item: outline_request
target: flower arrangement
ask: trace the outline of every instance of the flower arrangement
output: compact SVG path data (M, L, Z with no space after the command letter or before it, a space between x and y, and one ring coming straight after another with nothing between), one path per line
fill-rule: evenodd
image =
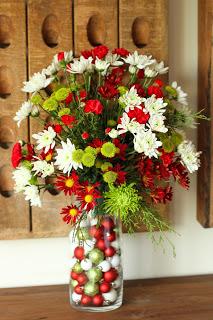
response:
M15 191L23 193L32 206L41 206L41 191L56 189L65 193L68 203L59 211L65 223L77 226L88 213L97 216L105 214L119 216L129 232L133 232L142 222L151 233L157 227L161 232L171 227L158 213L157 204L171 202L173 194L172 187L175 181L187 190L190 182L189 174L197 170L200 165L199 154L192 142L185 138L185 128L196 126L197 119L206 119L201 113L194 113L188 108L187 95L175 81L169 85L162 81L161 76L169 71L163 62L158 63L152 56L141 55L136 51L132 53L120 47L111 51L106 46L99 46L91 50L82 52L80 58L74 58L72 52L61 52L54 56L52 63L40 73L36 73L24 84L23 91L31 95L28 101L24 102L14 118L18 125L28 116L35 118L42 124L44 130L32 135L33 144L22 141L16 143L12 151L13 177L15 181Z

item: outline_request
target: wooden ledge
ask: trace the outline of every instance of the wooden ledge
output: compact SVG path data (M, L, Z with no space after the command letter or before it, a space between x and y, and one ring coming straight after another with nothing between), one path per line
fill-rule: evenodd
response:
M70 307L68 293L68 286L63 285L7 289L0 289L0 320L75 320L79 319L86 320L134 320L213 320L213 274L206 276L184 277L158 279L125 281L124 300L124 304L121 308L111 312L103 313L83 313L74 310Z

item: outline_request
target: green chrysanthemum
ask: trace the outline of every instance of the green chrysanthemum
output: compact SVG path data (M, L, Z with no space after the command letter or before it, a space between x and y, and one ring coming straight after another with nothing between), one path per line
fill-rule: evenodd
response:
M105 172L103 175L103 178L106 183L111 184L112 184L116 181L118 173L117 175L117 173L112 171L107 171L109 172Z
M95 163L95 167L99 169L101 168L103 162L99 159L97 159Z
M104 143L101 149L101 154L106 157L110 158L114 157L116 153L116 149L115 145L111 142L107 142L105 143Z
M58 116L61 117L64 115L66 115L70 114L70 109L68 108L63 108L58 112Z
M83 155L82 160L82 164L87 167L91 167L94 166L96 157L91 153L85 152Z
M41 96L39 95L36 95L32 96L30 100L31 100L32 104L37 105L41 105L43 100Z
M84 154L84 151L81 149L76 149L78 150L74 150L72 154L72 157L73 161L78 162L76 163L80 163L82 162L82 158Z
M120 95L126 94L125 93L129 90L127 88L123 86L120 86L116 89L119 91Z
M130 185L123 184L117 187L111 185L109 191L105 192L104 195L104 201L103 205L105 210L106 210L106 213L114 215L114 214L121 217L121 220L125 222L125 220L130 219L131 219L131 214L135 215L140 210L142 197L138 194L138 190L134 188L134 184L128 184Z
M44 102L42 106L44 110L49 111L54 111L56 110L58 106L58 102L53 98L50 98L45 101Z
M87 153L93 154L95 157L97 154L97 150L94 148L90 146L87 146L84 151Z
M105 162L101 165L101 169L104 173L106 171L111 167L112 169L113 165L109 162Z
M56 91L54 96L56 100L61 101L65 100L69 94L69 89L67 88L60 88L60 89Z

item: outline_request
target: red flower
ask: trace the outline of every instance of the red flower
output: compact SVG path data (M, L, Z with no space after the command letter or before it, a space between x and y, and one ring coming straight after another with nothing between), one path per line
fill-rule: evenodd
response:
M65 102L67 105L71 103L73 99L73 95L74 94L70 93L69 94L65 100Z
M116 152L120 159L124 161L126 160L125 156L126 152L127 147L128 149L128 144L123 143L119 142L121 141L117 138L112 140L113 144L117 147L117 152Z
M106 82L109 83L110 83L114 85L121 85L122 78L124 74L125 69L122 65L122 67L118 67L111 70L113 71L106 77Z
M178 181L179 184L183 187L187 189L189 188L190 180L188 176L188 172L184 166L179 162L181 160L177 159L176 162L171 165L171 168L174 179Z
M58 61L60 61L64 60L64 52L59 52L57 55Z
M81 202L81 208L82 210L86 210L88 212L93 209L97 204L97 199L101 198L100 193L96 188L95 190L95 186L97 186L97 184L93 185L88 185L90 184L86 183L87 185L82 190L79 194L79 199Z
M142 69L140 69L137 74L138 79L143 79L144 77L144 70Z
M149 113L145 113L144 114L143 109L140 109L136 107L132 110L131 110L127 113L130 119L131 119L135 118L137 122L139 122L141 124L146 124L150 117Z
M126 57L131 53L129 51L123 48L116 48L111 52L114 54L120 55L122 57Z
M104 85L100 87L99 87L98 91L101 95L102 96L106 99L111 99L115 97L119 93L117 89L111 84L109 83L105 83L105 85Z
M20 163L23 157L22 154L22 150L21 145L18 141L17 143L15 143L12 150L11 161L14 168L18 167L18 166Z
M33 144L29 144L28 142L27 147L27 155L23 158L26 160L30 161L32 160L34 155L35 155L34 146Z
M96 148L96 151L99 152L100 152L102 146L104 142L101 140L97 138L95 140L94 138L90 144L91 147Z
M44 148L40 155L40 157L42 160L46 160L48 162L52 160L53 154L53 149L48 149L50 150L46 153L44 152Z
M71 222L75 223L77 219L81 214L82 213L81 210L74 205L70 205L72 206L68 206L64 208L62 208L62 210L60 214L63 215L64 215L63 220L65 222L68 224Z
M159 86L149 86L147 92L149 96L152 96L153 94L157 97L155 98L161 98L163 97L163 93L160 88Z
M71 128L72 128L72 124L76 121L76 118L74 116L68 115L63 115L61 118L61 120L63 123Z
M80 94L76 96L76 99L79 101L85 101L86 97L87 97L87 93L86 90L82 90L78 93Z
M79 180L79 176L74 172L73 172L68 176L59 176L57 180L55 186L56 184L57 189L60 190L64 191L65 195L72 195L72 193L76 193L75 194L79 191L80 187Z
M103 110L103 106L100 101L96 99L97 100L87 100L87 101L84 108L84 112L88 113L91 112L98 115L99 114L101 114Z
M81 55L86 59L87 59L92 56L92 50L84 50L86 51L81 51Z
M174 152L166 153L168 152L166 152L162 149L158 150L163 153L161 155L160 157L162 161L164 166L167 167L173 162L174 154Z
M96 47L92 50L92 54L93 58L99 57L97 58L102 59L107 55L107 54L109 50L106 46L102 45Z
M115 166L111 168L110 166L108 170L109 171L111 171L117 173L116 183L117 182L119 184L123 184L126 180L126 178L127 172L126 172L120 169L122 169L122 168L120 164L116 164Z
M144 88L140 85L142 84L136 83L130 86L133 87L137 90L138 95L141 97L145 97L146 96Z
M53 127L54 131L58 134L60 134L62 130L62 126L58 124L57 124L53 125Z
M166 188L158 187L153 191L152 191L150 195L154 203L164 203L164 205L167 201L171 201L172 199L172 195L173 195L172 191L172 187L168 186Z
M109 134L110 133L112 129L109 127L105 129L105 134Z
M162 80L160 79L156 79L154 82L154 84L159 85L157 86L162 87L164 84Z
M85 140L89 138L89 133L87 132L83 132L81 136L83 140L84 139Z

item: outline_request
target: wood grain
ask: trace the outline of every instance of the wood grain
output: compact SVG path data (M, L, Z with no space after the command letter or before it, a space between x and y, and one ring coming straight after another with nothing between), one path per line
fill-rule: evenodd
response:
M20 130L13 120L15 113L20 107L22 102L26 100L26 95L21 91L22 83L26 78L26 27L25 6L24 1L12 0L0 0L0 15L1 19L0 26L1 30L0 34L0 239L6 239L16 237L24 237L29 235L29 210L28 203L24 201L23 196L12 192L13 184L11 177L12 168L10 164L10 156L13 143L21 139L28 140L27 129L27 122L23 123Z
M97 44L103 44L107 46L112 49L118 46L118 0L75 0L74 3L74 47L75 55L79 55L81 51L92 48L95 44L97 39L103 40L103 43L97 42ZM94 29L88 31L88 24ZM92 24L90 18L94 17L94 21ZM88 37L88 32L89 31L89 40Z
M145 54L151 54L155 58L159 60L164 60L167 64L168 60L168 0L132 0L130 5L130 1L126 0L119 0L119 46L127 49L131 51L137 50ZM136 41L134 43L134 37Z
M68 0L40 0L38 1L30 0L28 4L28 36L29 68L29 75L39 71L52 62L53 55L61 51L68 51L72 49L72 1ZM62 207L66 206L67 202L65 198L62 194L55 196L51 195L48 191L42 197L42 208L32 207L32 237L40 237L61 236L66 235L70 229L62 220L59 213ZM36 121L31 121L30 133L40 131L39 127Z
M213 0L199 0L198 27L198 105L200 109L205 108L205 114L210 117L212 117L213 97L212 85L213 81L213 48L212 44L213 30ZM201 166L198 171L197 196L197 217L199 222L206 228L213 227L213 172L212 168L213 162L213 145L212 141L213 133L213 127L212 122L201 121L201 123L198 129L198 149L203 151L201 157Z
M112 312L100 313L90 313L86 312L82 313L71 308L69 304L68 290L68 286L53 286L24 288L8 289L0 289L0 320L57 320L61 319L66 320L75 320L79 319L88 320L93 319L100 320L192 320L213 320L213 275L208 276L185 277L175 278L159 279L126 281L124 287L124 302L122 307Z

